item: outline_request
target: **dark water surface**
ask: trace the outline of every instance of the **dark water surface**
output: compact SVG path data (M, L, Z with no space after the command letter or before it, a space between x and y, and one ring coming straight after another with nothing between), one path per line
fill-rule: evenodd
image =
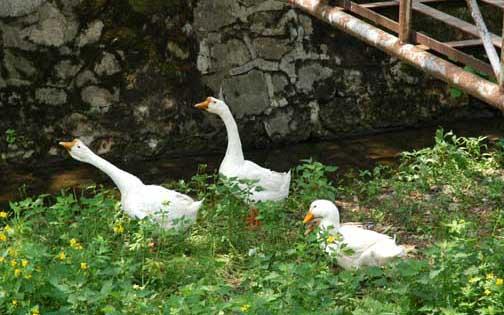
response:
M425 147L433 145L435 131L438 126L433 126L395 131L380 134L341 139L327 142L297 144L274 149L246 152L245 157L274 170L286 170L298 164L300 160L312 158L326 164L337 165L342 172L351 168L371 168L377 163L394 163L401 152ZM42 165L24 168L0 169L0 207L7 207L9 201L20 199L26 196L57 192L64 188L75 187L82 187L96 183L111 187L112 183L108 177L92 166L72 160L62 163ZM208 164L208 170L217 169L223 156L222 152L221 154L135 162L128 164L116 164L121 168L136 175L148 184L155 184L183 178L187 179L196 173L199 164ZM500 118L481 119L441 124L447 130L452 130L459 136L486 136L492 141L504 136L504 119Z

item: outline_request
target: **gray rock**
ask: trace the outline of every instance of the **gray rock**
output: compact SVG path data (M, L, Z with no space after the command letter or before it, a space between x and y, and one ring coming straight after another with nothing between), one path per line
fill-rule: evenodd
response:
M80 34L77 40L77 46L79 47L83 47L89 44L93 44L99 41L100 37L101 37L104 25L104 23L100 20L96 20L88 24L87 28L84 32Z
M46 88L40 88L35 91L35 99L41 103L51 105L61 105L66 103L67 101L67 95L65 91L64 90L50 87Z
M76 55L72 50L72 49L67 46L63 46L59 48L59 53L63 56L67 56Z
M234 0L199 0L194 12L194 25L196 32L200 33L205 32L213 32L218 30L223 27L234 23L237 19L235 12L239 11L239 4Z
M294 10L290 10L285 13L279 21L278 16L273 12L260 12L255 14L250 18L252 21L252 25L250 26L250 30L255 33L259 34L263 36L282 36L287 35L291 33L290 26L292 24L297 25L297 15Z
M197 68L202 74L206 74L208 73L210 68L211 68L211 58L210 49L207 40L204 39L200 41L200 46L199 53L197 59Z
M246 115L255 115L263 113L269 106L268 90L263 73L253 69L252 71L244 75L229 78L223 81L223 89L226 101L236 118L240 118Z
M411 85L417 84L420 80L417 73L417 76L412 75L412 73L416 73L410 70L412 67L405 63L401 62L397 62L390 67L391 78L401 83L404 82Z
M113 54L106 52L105 52L100 62L101 63L96 64L94 69L96 73L100 76L105 75L112 75L118 73L121 69L119 63Z
M24 29L20 26L13 26L5 24L0 22L0 28L2 35L3 43L4 47L9 48L17 48L23 50L29 51L33 51L36 49L36 45L33 44L26 40L29 34L27 29Z
M293 48L290 45L288 40L276 39L278 38L259 37L261 38L257 38L252 42L259 56L265 59L272 59L279 60L280 58Z
M60 6L65 14L72 12L76 9L75 8L83 2L83 0L65 0L60 2Z
M89 70L85 70L78 75L75 82L77 87L81 88L82 87L89 84L94 84L98 83L98 80L96 78L96 77L93 72Z
M229 74L233 76L243 74L248 72L253 69L258 69L264 71L270 72L277 71L279 70L279 66L277 62L265 60L260 58L251 61L241 66L234 68L229 71Z
M2 77L1 72L0 75L0 89L5 88L7 85L5 81Z
M7 85L20 86L27 85L31 84L30 81L37 71L31 62L23 57L15 54L10 50L6 49L4 52L4 61L5 67L8 73Z
M286 87L289 83L288 79L284 76L286 75L278 74L274 74L272 77L272 81L275 92L276 93L280 94L283 93Z
M284 137L290 133L290 122L293 116L293 112L294 111L290 110L286 112L281 111L277 111L274 115L264 122L264 125L266 132L270 138L279 137Z
M304 66L299 70L298 78L298 82L296 84L297 88L302 92L307 93L311 91L315 82L329 78L333 73L332 69L321 66L319 63L312 63Z
M313 33L313 29L311 17L303 15L299 15L299 20L304 30L304 35L307 36L311 35Z
M95 112L103 113L108 111L114 100L114 96L107 90L103 88L96 86L88 86L81 91L81 96L83 101L91 106L91 110Z
M2 0L0 3L0 17L17 17L29 14L33 12L47 0Z
M211 51L212 59L212 70L224 70L233 67L242 65L249 61L251 57L249 52L245 44L241 41L234 39L232 39L223 44L219 44L214 46Z
M50 3L46 3L39 11L40 21L36 26L31 29L29 36L30 40L38 44L46 46L52 46L59 47L72 40L76 36L78 29L78 23L74 17L67 17L60 12L57 7Z
M55 71L58 78L64 80L70 79L74 77L80 69L81 65L75 64L70 60L63 60L55 66Z
M71 135L81 140L85 143L90 144L96 139L104 135L106 133L103 129L95 120L91 120L83 114L79 113L74 113L64 118L61 123L64 129L69 131Z

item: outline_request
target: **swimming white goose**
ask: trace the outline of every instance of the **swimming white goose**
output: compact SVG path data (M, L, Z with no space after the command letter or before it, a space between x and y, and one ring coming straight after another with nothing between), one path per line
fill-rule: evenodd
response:
M328 233L328 237L323 242L322 246L328 254L338 253L336 257L338 265L345 269L358 268L362 266L379 266L386 263L395 257L400 257L404 255L404 250L402 246L398 246L393 239L386 235L360 228L354 225L350 225L340 224L339 213L338 209L335 204L327 200L316 200L311 203L310 208L303 221L305 224L315 220L320 220L319 224L320 230L319 238L322 234ZM346 255L340 251L343 244L346 244L346 248L350 249L352 253Z
M221 100L211 97L209 97L203 102L195 105L196 108L218 115L223 121L226 128L228 140L227 149L223 160L219 169L219 173L229 178L236 178L239 180L247 180L256 181L255 185L262 188L257 190L252 190L249 202L254 202L270 200L275 201L284 199L288 197L291 177L290 171L286 173L275 172L260 166L253 162L244 159L241 142L237 125L229 108L225 102Z
M71 142L60 142L59 144L65 148L73 158L79 161L93 165L108 175L118 188L121 194L121 205L123 210L131 217L141 219L148 217L152 218L156 222L164 229L169 229L173 227L179 227L183 228L193 223L196 219L198 211L202 204L202 201L195 201L190 197L184 194L155 185L146 185L137 177L118 168L109 162L94 153L79 139L76 139Z

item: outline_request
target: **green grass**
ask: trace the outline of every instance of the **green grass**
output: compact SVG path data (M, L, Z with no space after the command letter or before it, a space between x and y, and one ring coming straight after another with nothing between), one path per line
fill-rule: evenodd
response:
M56 196L39 196L10 204L13 210L0 220L0 314L339 314L504 314L504 231L503 198L504 178L502 145L489 152L484 139L460 138L438 131L434 147L404 154L398 168L378 167L370 171L355 171L339 177L334 184L327 177L336 168L305 160L294 172L290 198L283 202L259 205L261 225L257 230L247 226L248 207L237 196L238 188L227 181L218 181L215 174L207 174L204 168L188 182L173 183L168 186L206 199L196 224L184 233L161 231L148 221L132 221L120 211L116 192L92 187L79 193L63 192ZM316 198L326 198L343 202L341 212L343 221L373 222L377 230L396 235L399 243L416 245L416 252L408 258L383 267L364 268L358 271L343 271L320 250L314 233L306 236L301 221L311 201Z

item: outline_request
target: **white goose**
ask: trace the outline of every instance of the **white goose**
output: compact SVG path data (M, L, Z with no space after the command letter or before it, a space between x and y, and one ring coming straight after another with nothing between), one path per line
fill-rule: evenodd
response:
M223 160L219 169L219 173L230 178L237 178L240 180L247 180L256 181L256 185L262 189L251 191L250 201L254 202L270 200L275 201L284 199L288 197L291 177L290 171L286 173L275 172L260 166L253 162L244 159L241 142L237 125L229 108L224 101L212 97L208 97L204 102L195 105L196 108L218 115L223 121L226 128L228 140L227 149Z
M78 138L70 142L60 142L59 144L65 148L73 158L79 161L93 165L108 175L118 188L121 194L121 204L122 208L130 217L135 218L142 219L148 216L158 223L162 228L167 229L174 227L186 227L194 222L196 219L198 211L202 204L202 201L195 201L190 197L184 194L155 185L146 185L137 177L118 168L109 162L94 153L83 143Z
M320 220L319 225L321 230L319 236L326 233L329 235L323 242L322 246L328 254L339 253L336 257L338 265L345 269L358 268L362 266L379 266L386 263L395 257L400 257L405 254L403 246L396 245L395 240L386 235L360 228L354 225L350 225L340 224L339 213L338 209L335 204L327 200L316 200L311 203L309 211L306 215L303 222L305 224L314 220ZM344 243L353 253L346 255L339 251Z

